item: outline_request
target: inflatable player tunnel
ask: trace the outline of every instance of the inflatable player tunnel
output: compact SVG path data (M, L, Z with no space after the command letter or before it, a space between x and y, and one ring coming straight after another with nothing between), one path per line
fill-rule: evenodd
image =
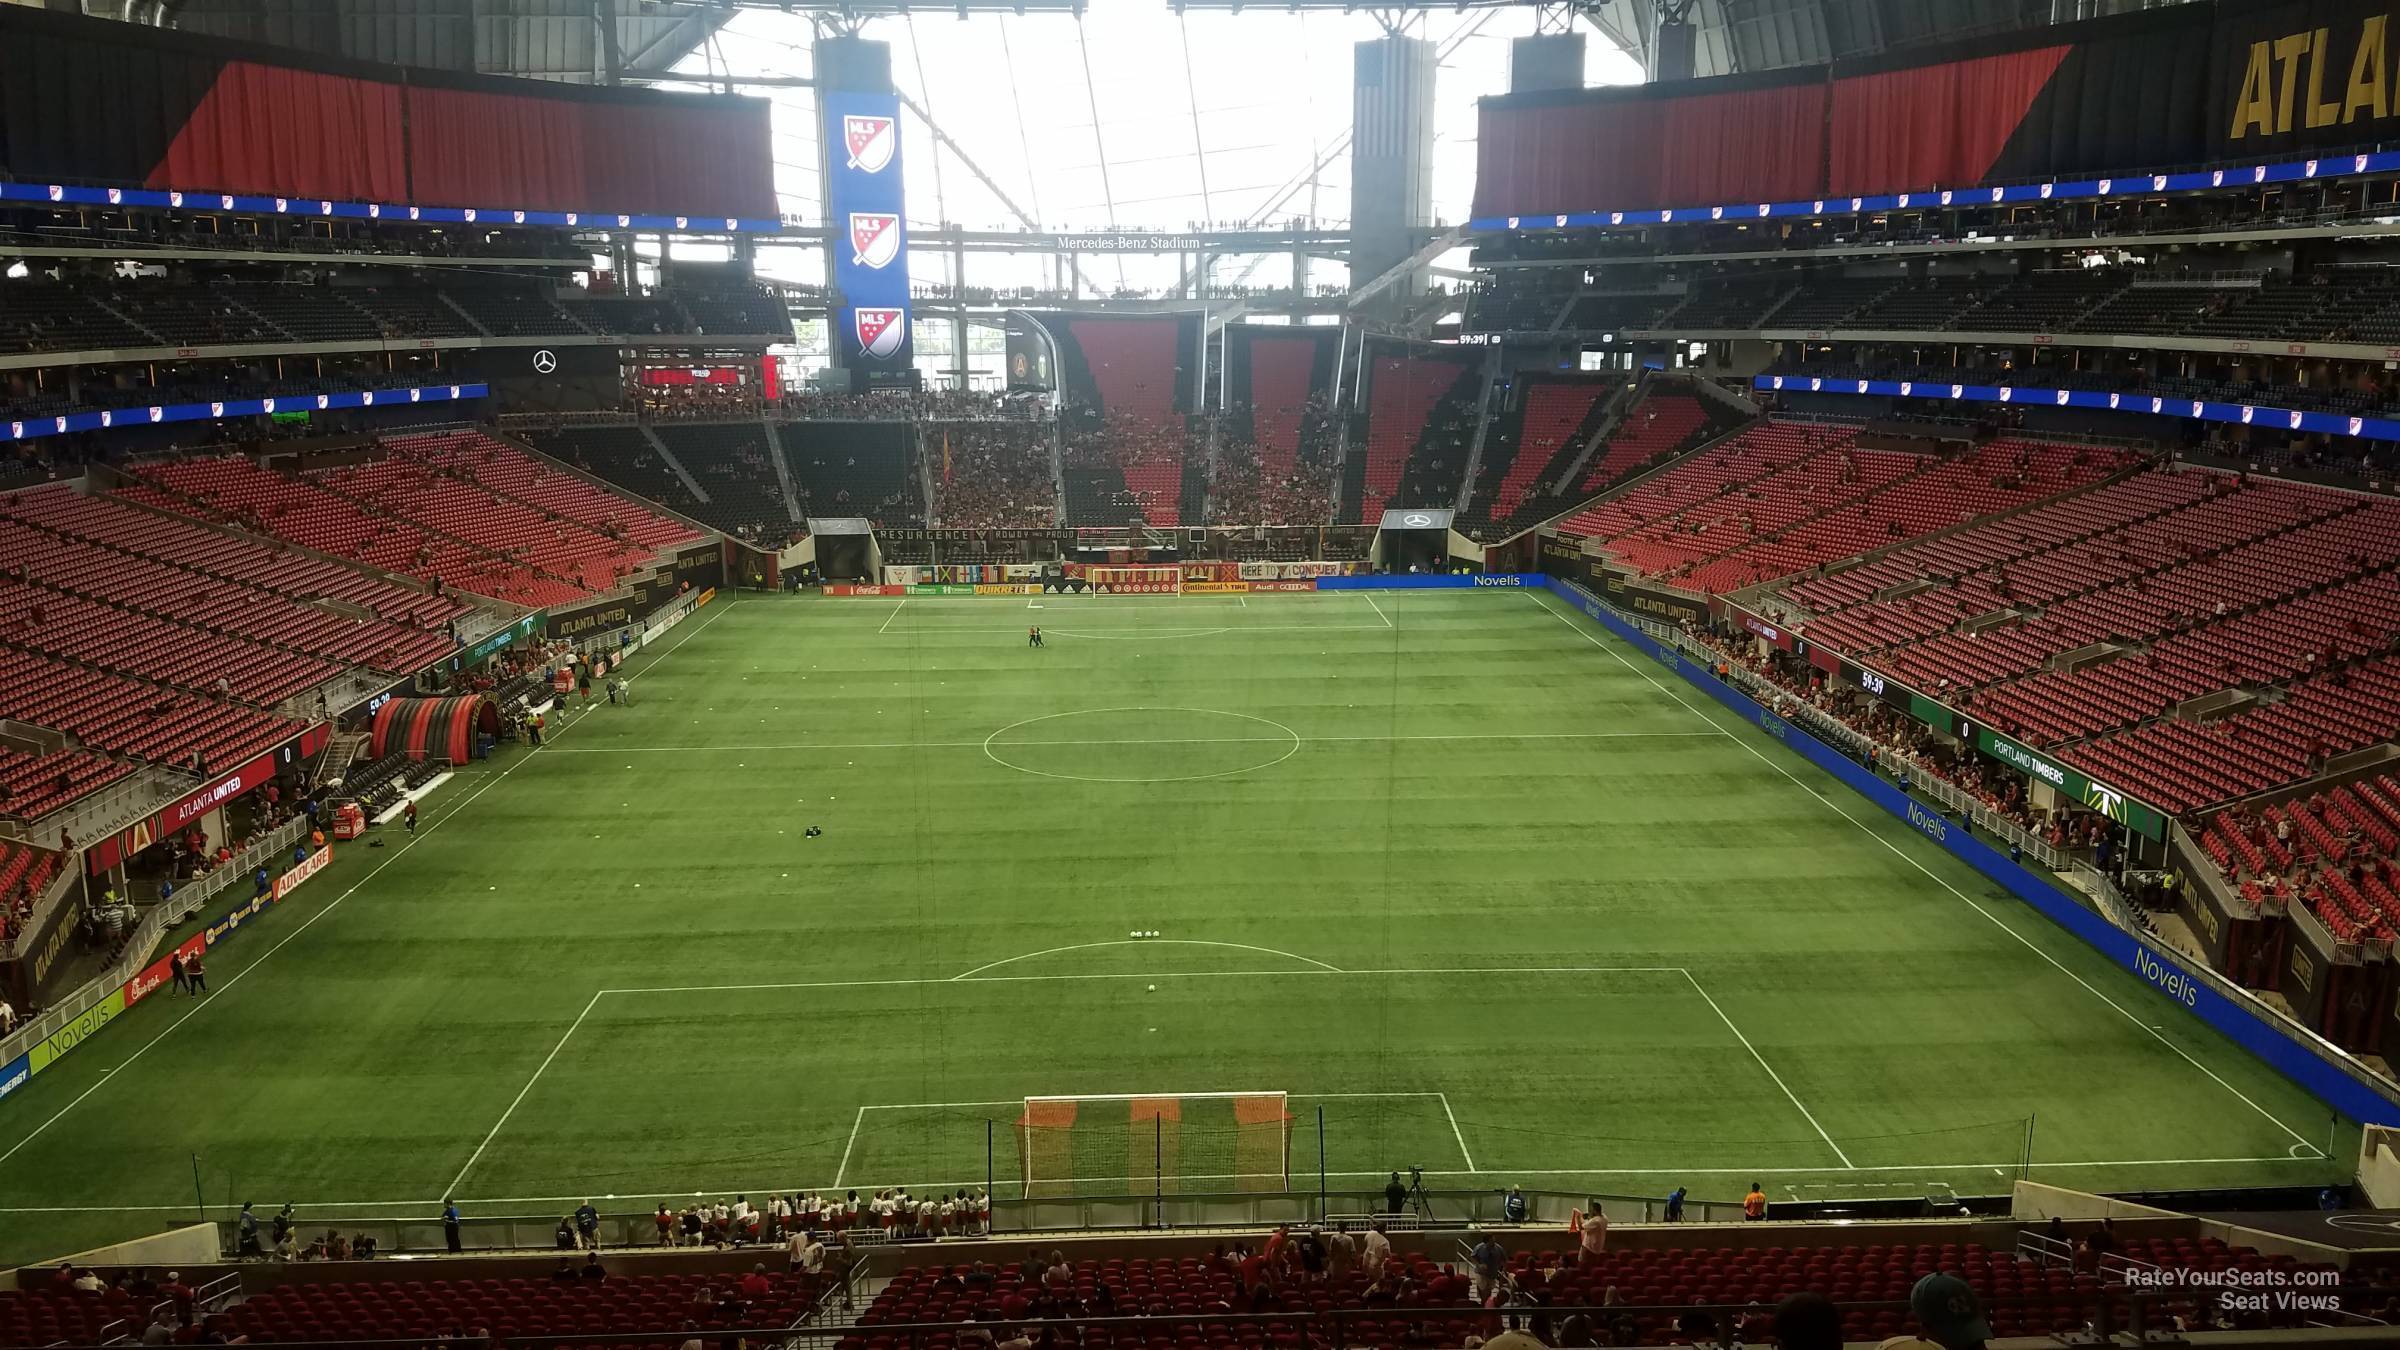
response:
M393 699L375 712L371 727L369 755L374 759L399 750L415 761L438 757L456 765L480 756L484 738L497 738L501 729L497 706L487 695L477 694L445 697Z

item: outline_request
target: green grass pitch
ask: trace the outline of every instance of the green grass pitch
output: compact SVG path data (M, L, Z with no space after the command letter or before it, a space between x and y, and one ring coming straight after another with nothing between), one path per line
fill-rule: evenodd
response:
M316 1214L428 1214L451 1192L473 1213L547 1214L592 1194L631 1210L662 1194L981 1181L990 1119L1003 1196L1019 1174L1009 1123L1025 1095L1288 1092L1296 1184L1314 1189L1319 1117L1336 1186L1418 1163L1433 1183L1735 1198L1756 1175L1778 1196L2003 1190L2032 1140L2033 1175L2085 1187L2321 1182L2355 1137L2283 1080L1912 833L1541 593L1505 592L889 601L745 596L708 607L634 665L637 704L568 719L547 747L471 767L429 800L421 836L358 847L220 951L205 1002L151 998L0 1108L0 1258L33 1260L252 1199ZM1097 1131L1073 1150L1084 1190L1117 1190L1140 1150ZM1194 1122L1179 1169L1204 1178L1210 1127Z

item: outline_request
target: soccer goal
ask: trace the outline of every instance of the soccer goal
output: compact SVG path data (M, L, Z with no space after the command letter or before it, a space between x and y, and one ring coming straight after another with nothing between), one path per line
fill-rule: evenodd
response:
M1176 1094L1026 1097L1016 1128L1023 1196L1033 1198L1088 1194L1134 1194L1226 1191L1267 1192L1288 1190L1293 1117L1284 1091Z
M1086 569L1085 578L1093 592L1100 593L1179 593L1182 589L1182 574L1180 566L1093 566Z

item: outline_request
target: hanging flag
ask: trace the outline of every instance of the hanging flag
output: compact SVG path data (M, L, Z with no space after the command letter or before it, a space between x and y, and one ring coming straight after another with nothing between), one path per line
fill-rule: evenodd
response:
M949 430L945 429L943 438L942 481L946 487L952 480L952 462L950 436Z

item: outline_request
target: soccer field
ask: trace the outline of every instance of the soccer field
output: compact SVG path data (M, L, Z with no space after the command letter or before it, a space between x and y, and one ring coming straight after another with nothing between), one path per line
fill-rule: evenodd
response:
M633 664L636 703L554 720L551 745L470 767L428 801L421 835L358 847L214 954L205 1001L152 997L0 1106L0 1258L31 1261L253 1199L315 1215L431 1215L449 1193L471 1214L555 1214L589 1194L628 1210L691 1193L980 1184L990 1119L1002 1196L1019 1177L1011 1126L1026 1095L1289 1093L1295 1185L1315 1189L1319 1135L1336 1186L1419 1164L1435 1186L1525 1186L1731 1200L1760 1177L1774 1196L2003 1191L2030 1151L2033 1176L2083 1188L2323 1182L2356 1134L2278 1076L1898 823L1537 591L1232 596L718 601ZM1116 1191L1143 1150L1096 1133L1073 1153L1080 1190ZM1186 1114L1183 1187L1207 1189L1208 1124Z

